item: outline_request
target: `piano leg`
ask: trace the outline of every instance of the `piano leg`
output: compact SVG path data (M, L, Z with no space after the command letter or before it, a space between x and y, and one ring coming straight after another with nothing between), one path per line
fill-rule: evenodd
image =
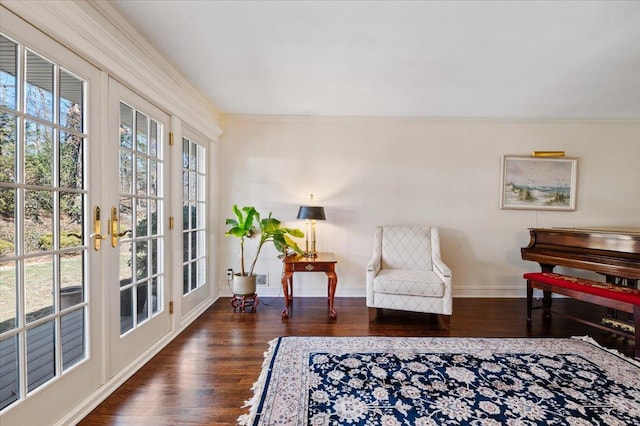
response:
M531 281L527 279L527 324L529 328L531 327L532 317L532 306L533 292L533 288L531 285Z
M544 319L550 319L551 317L551 313L549 312L551 308L552 304L552 292L550 291L543 291L543 305L544 309L543 316Z
M640 306L635 304L633 314L635 330L634 332L635 334L635 358L640 360Z
M623 330L629 328L634 322L634 315L611 308L606 308L606 315L602 318L602 322L614 328L623 329ZM605 275L606 279L606 283L618 286L634 289L638 289L638 280L609 275Z

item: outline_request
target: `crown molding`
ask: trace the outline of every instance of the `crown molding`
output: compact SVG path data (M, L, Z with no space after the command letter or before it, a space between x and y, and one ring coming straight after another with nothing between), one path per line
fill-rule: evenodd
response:
M15 0L2 0L2 5L91 63L170 114L174 115L212 140L217 141L223 132L219 125L220 113L213 104L209 101L178 72L176 68L137 32L135 28L124 19L113 5L105 1L65 1L53 0L39 3L35 8L31 2Z

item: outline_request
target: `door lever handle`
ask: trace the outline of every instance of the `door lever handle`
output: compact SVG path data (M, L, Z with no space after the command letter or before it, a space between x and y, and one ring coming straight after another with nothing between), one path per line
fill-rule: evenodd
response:
M118 237L122 237L129 233L133 232L132 231L131 229L127 230L126 230L122 232L118 233L117 234Z

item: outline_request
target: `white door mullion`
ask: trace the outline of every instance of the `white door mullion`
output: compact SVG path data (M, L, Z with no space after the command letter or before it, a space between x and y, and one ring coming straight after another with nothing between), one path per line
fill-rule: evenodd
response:
M22 332L18 332L18 351L19 355L18 359L19 365L19 371L18 375L19 385L19 392L18 399L24 398L27 394L27 355L26 333ZM24 283L24 260L17 260L17 266L16 277L18 285L18 300L19 304L17 308L17 312L19 320L18 324L18 330L22 330L26 323L26 311L25 307L26 303L26 297L24 285L21 284Z
M18 110L16 112L16 143L15 152L16 156L15 191L15 224L16 228L15 249L16 254L24 254L24 238L19 237L24 235L24 215L19 213L24 211L24 189L20 183L24 181L24 160L25 150L23 141L25 137L25 122L23 113L25 104L24 95L20 82L24 81L25 71L23 64L24 48L19 45L17 57L18 73L19 77L16 82ZM18 321L16 325L18 330L24 330L26 326L26 300L24 258L18 258L16 263L17 307L16 313ZM18 370L19 390L18 401L27 395L27 352L26 333L18 332Z

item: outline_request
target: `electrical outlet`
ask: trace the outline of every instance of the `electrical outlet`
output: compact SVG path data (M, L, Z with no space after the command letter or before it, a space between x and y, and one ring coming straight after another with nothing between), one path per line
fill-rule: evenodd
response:
M232 268L228 268L226 272L227 280L231 280L233 277L233 270Z
M257 274L256 279L256 285L261 286L267 286L269 285L268 274Z

